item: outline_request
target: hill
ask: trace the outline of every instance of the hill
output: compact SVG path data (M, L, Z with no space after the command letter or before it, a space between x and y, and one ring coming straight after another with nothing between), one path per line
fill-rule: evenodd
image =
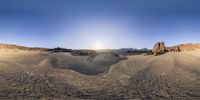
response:
M36 47L32 48L34 47L29 47L21 46L10 44L0 44L0 49L13 49L26 50L39 50L44 51L48 49L46 48L42 48Z

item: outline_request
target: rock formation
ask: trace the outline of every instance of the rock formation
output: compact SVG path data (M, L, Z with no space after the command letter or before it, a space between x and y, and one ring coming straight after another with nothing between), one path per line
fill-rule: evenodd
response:
M154 51L152 52L164 52L166 49L165 43L163 42L159 42L155 44L152 50Z
M174 52L189 51L200 51L200 44L183 44L177 45L170 47L166 47L164 42L157 42L152 49L153 50L150 50L144 54L147 55L155 55L155 56L166 53L167 52Z
M158 55L163 53L166 52L166 47L164 42L159 42L155 44L152 50L152 51L154 55Z
M171 47L168 47L167 50L169 52L180 52L181 50L180 51L180 46L175 46Z

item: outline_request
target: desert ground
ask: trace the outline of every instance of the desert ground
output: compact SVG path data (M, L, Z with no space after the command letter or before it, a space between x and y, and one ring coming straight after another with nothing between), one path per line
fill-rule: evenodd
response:
M74 56L69 53L63 52L54 53L39 51L34 51L11 49L0 49L0 99L63 99L67 100L76 99L104 99L108 100L113 99L133 99L137 100L144 99L150 99L157 100L155 99L190 100L200 100L200 52L191 51L189 52L170 52L157 56L150 55L146 56L142 55L131 55L127 56L127 59L122 59L112 54L106 54L104 53L93 56Z

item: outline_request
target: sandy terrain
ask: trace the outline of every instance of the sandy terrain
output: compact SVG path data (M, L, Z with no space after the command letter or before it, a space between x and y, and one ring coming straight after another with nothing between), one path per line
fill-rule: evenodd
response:
M128 57L128 60L122 60L112 55L98 55L94 57L73 56L68 53L53 53L36 51L16 50L10 50L0 49L0 99L71 99L140 99L178 99L183 100L196 99L196 100L200 99L200 52L184 52L176 53L171 52L158 56L153 56L133 55Z

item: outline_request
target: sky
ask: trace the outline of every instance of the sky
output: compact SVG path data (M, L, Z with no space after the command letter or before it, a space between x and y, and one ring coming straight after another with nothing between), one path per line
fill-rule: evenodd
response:
M200 0L0 0L0 43L6 43L34 47L47 47L49 48L60 47L76 49L84 49L107 48L111 49L124 48L151 48L157 41L164 41L168 47L169 46L184 43L200 43Z

